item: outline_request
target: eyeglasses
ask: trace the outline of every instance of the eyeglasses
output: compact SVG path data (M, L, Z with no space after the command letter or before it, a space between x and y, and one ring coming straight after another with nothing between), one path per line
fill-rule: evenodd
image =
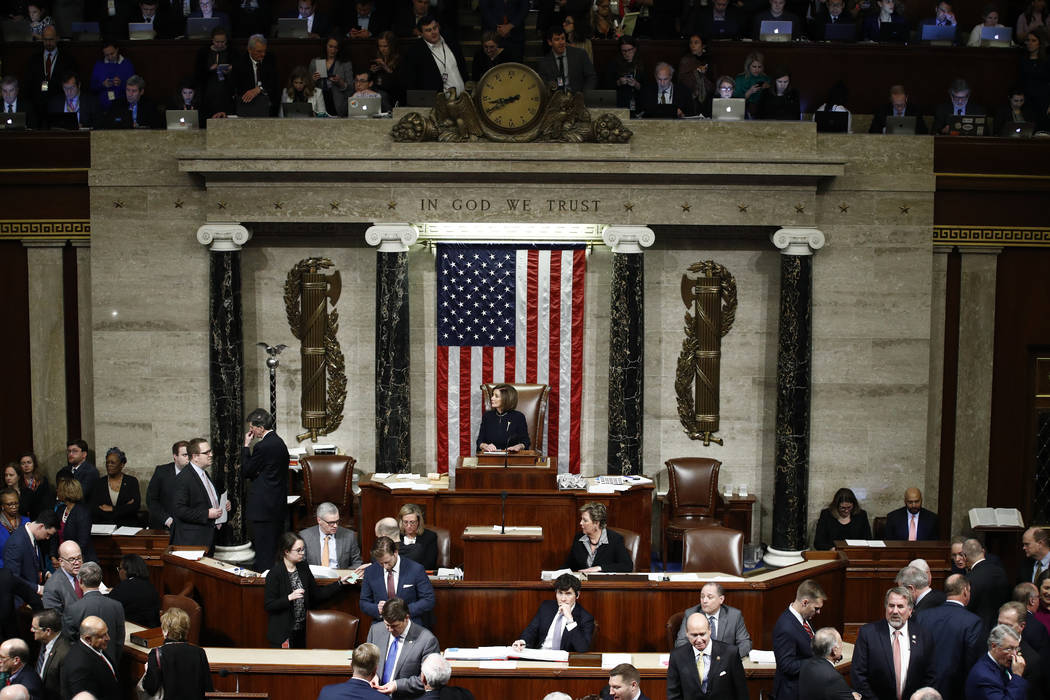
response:
M16 500L15 502L5 502L1 504L3 508L8 508L12 507L16 508L20 505L19 504Z
M305 553L305 547L301 547L299 548L294 548L290 550L291 552L298 553Z
M214 451L210 449L205 451L200 452L200 454L205 455L211 455L213 452Z
M340 523L338 519L334 520L331 520L321 519L324 524L331 526L336 526Z
M59 558L63 561L68 562L72 564L84 562L82 556L77 556L75 557Z

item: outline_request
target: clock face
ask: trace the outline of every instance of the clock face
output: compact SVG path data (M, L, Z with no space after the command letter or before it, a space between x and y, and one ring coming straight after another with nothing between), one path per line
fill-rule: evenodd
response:
M525 65L514 63L496 65L484 74L478 84L476 90L477 109L483 124L498 132L514 133L526 130L534 126L542 116L546 97L547 89L539 75Z

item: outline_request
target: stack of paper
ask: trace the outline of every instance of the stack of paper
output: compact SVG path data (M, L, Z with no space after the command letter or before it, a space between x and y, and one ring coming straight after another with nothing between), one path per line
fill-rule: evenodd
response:
M767 651L752 649L749 653L749 660L754 663L771 664L775 664L776 662L774 651Z
M91 527L91 535L112 535L118 527L116 525L106 524L93 524Z
M115 529L112 533L113 535L126 536L133 536L140 532L142 528L126 526L122 526Z

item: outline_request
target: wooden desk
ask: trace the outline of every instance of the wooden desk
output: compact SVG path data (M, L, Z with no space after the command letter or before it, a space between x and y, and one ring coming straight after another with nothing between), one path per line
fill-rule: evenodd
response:
M150 573L150 579L157 591L162 591L163 579L163 555L168 550L170 537L168 530L143 530L133 536L93 535L92 542L98 556L98 562L102 569L105 583L112 588L118 581L117 566L124 555L137 554L145 560Z
M480 526L468 527L463 532L462 537L464 550L464 578L468 581L495 580L513 581L512 573L518 569L531 570L541 567L543 535L542 528L536 528L529 531L516 531L512 529L502 533L490 527Z
M459 457L455 473L455 485L458 490L490 489L511 490L545 490L557 488L556 478L558 473L556 457L546 457L531 451L528 455L516 454L508 454L505 458L482 454L475 457Z
M650 581L646 575L614 575L594 577L583 583L580 604L600 622L592 641L592 652L620 650L627 639L637 652L668 652L665 625L670 616L698 603L701 584L717 574L699 574L688 581ZM550 581L453 581L432 579L436 598L434 632L443 646L475 647L508 644L519 637L542 601L554 597ZM810 561L748 578L720 577L728 604L741 609L756 649L771 649L774 622L794 598L797 585L807 578L815 579L829 596L817 623L842 628L846 559L835 552L807 552ZM163 557L166 575L180 581L188 575L195 583L194 597L204 610L203 643L218 646L265 647L267 616L263 609L263 578L239 578L230 567L206 560L192 562L168 554ZM359 641L363 641L371 622L358 608L359 585L351 585L323 607L341 610L360 618Z
M634 485L627 491L610 494L590 494L582 490L563 491L552 489L510 491L506 501L506 520L508 524L540 525L545 533L541 566L544 570L561 568L578 532L578 508L591 501L603 503L608 509L608 524L637 532L641 539L638 556L638 569L649 569L653 485ZM463 562L462 531L467 526L485 522L498 523L501 517L501 491L493 489L461 489L456 486L420 491L392 490L382 481L373 480L370 475L361 479L361 526L362 552L370 551L374 538L374 523L382 517L395 515L404 503L416 503L425 510L426 522L449 530L451 538L451 554L453 566ZM537 579L540 571L519 569L508 574L519 580Z
M898 572L913 560L920 558L926 560L931 570L931 588L941 588L950 570L948 560L950 541L886 541L886 547L859 547L849 546L843 541L835 541L835 547L848 561L846 572L846 613L844 622L843 637L851 641L855 641L860 625L883 618L884 614L882 602L886 591L893 586Z

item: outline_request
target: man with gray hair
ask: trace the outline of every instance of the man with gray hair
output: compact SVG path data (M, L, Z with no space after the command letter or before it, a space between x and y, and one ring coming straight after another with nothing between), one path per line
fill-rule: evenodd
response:
M825 627L817 630L811 644L814 656L803 661L799 676L799 697L809 700L861 700L861 694L851 690L843 677L834 667L842 658L842 639L838 631L832 627Z
M376 522L375 529L375 534L377 538L382 537L387 537L397 543L400 538L400 531L398 523L396 519L392 517L385 517Z
M995 625L999 607L1010 598L1011 587L1003 567L988 560L985 555L985 548L979 540L971 538L966 540L962 546L968 572L967 577L970 583L971 593L967 608L982 619L985 635Z
M1020 651L1020 635L1008 625L1002 624L994 626L987 639L987 653L978 660L969 673L966 682L966 700L1025 700L1027 692L1028 683L1023 677L1026 666L1026 661Z
M285 443L274 430L274 418L262 408L257 408L247 416L248 429L244 437L241 472L245 481L251 480L247 493L244 517L249 523L252 542L255 552L254 571L261 572L269 569L274 563L277 552L277 542L285 528L287 517L287 504L289 453Z
M469 690L453 687L448 685L452 672L451 666L441 653L431 653L424 658L421 665L421 679L424 685L425 692L420 696L418 700L474 700L474 696Z
M340 569L357 569L363 566L357 535L354 531L340 526L340 513L338 507L329 501L318 505L315 512L317 525L298 532L306 547L307 564Z
M983 651L985 636L980 618L965 608L970 596L970 586L965 576L953 573L945 581L946 602L938 607L924 611L919 624L936 635L936 641L933 664L937 679L933 685L948 700L963 699L965 675Z
M0 700L32 700L31 696L26 686L13 684L0 689Z
M939 606L945 602L946 597L943 592L933 590L930 586L930 571L926 561L919 558L900 570L896 578L896 585L907 589L915 601L914 610L915 619L917 620L921 611L927 609Z
M914 607L910 594L906 588L894 587L887 591L884 600L884 619L864 625L859 631L854 650L851 675L852 687L864 697L880 700L895 700L912 694L917 688L934 684L935 680L933 636L922 627L908 624Z
M140 75L133 75L125 82L123 95L113 102L108 113L108 124L114 128L136 128L153 129L162 127L161 114L155 102L145 96L146 82Z
M1050 691L1048 684L1050 678L1043 667L1041 655L1025 640L1024 633L1027 623L1025 606L1015 601L1008 601L1000 607L997 624L1010 626L1020 637L1019 650L1025 661L1026 667L1023 677L1029 684L1028 698L1047 698Z
M123 604L101 594L99 590L102 583L102 569L96 562L86 562L80 567L79 578L83 594L81 599L67 606L63 616L65 628L70 638L75 639L82 622L89 617L101 618L108 630L109 638L104 650L107 657L114 667L119 666L125 637L125 618Z
M548 694L544 696L542 700L572 700L571 696L565 693L558 691L548 693Z
M678 118L694 114L691 92L686 88L673 80L674 68L666 62L659 62L654 69L655 82L644 84L641 95L641 101L645 116L649 118Z
M238 115L260 117L276 117L281 100L276 61L272 53L267 51L267 39L261 34L254 34L248 39L247 50L244 55L238 57L232 71Z
M941 694L935 689L931 687L924 687L913 693L909 700L944 700Z
M1021 603L1027 610L1026 621L1022 638L1030 644L1039 654L1050 654L1050 633L1045 626L1036 619L1035 613L1039 606L1039 597L1038 590L1034 584L1029 582L1021 582L1014 587L1012 594L1012 600Z

